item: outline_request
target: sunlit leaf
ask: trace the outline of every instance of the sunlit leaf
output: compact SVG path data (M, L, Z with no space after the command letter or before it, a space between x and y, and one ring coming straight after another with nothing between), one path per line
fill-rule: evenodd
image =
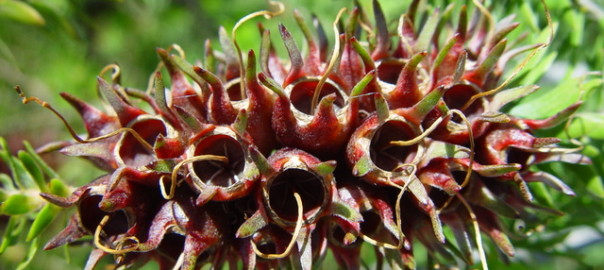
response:
M24 141L23 144L26 150L36 162L36 163L44 172L48 177L53 178L59 178L59 175L47 164L42 159L36 152L28 141Z
M564 18L566 22L571 26L570 32L570 44L574 46L579 46L583 39L584 30L585 22L585 15L577 10L569 10Z
M0 1L0 17L6 18L23 23L35 25L44 25L45 21L41 14L35 9L28 4L22 1L10 0Z
M8 175L4 174L0 174L0 182L2 185L2 189L8 191L14 191L15 189L12 179Z
M526 118L541 119L548 117L566 108L579 100L580 94L578 82L577 80L569 79L567 78L554 89L541 89L526 97L517 105L510 110L510 114L517 116Z
M559 53L555 52L550 52L539 58L535 65L530 67L524 67L528 70L530 70L520 83L524 85L533 84L537 82L550 68L556 59Z
M13 171L13 178L19 187L23 189L33 189L37 186L35 181L33 177L30 173L25 167L23 163L18 158L14 157L10 157L11 167Z
M539 202L545 206L554 208L555 207L553 198L552 197L550 193L548 188L546 188L545 184L541 183L531 183L530 186L531 191L533 195L537 200Z
M589 192L597 196L602 199L604 198L604 185L601 178L596 175L594 175L594 176L587 180L587 188Z
M47 193L48 189L43 172L37 165L35 161L31 155L27 152L23 151L19 151L18 156L26 171L30 174L40 190Z
M19 194L14 194L8 197L6 201L3 202L0 208L0 213L10 215L18 215L27 213L33 209L34 205L30 197L26 194L17 193Z
M13 216L9 218L9 219L5 228L4 235L2 239L2 243L0 245L0 255L9 247L17 243L19 236L23 229L26 222L26 217L22 216Z
M31 5L38 10L45 16L50 20L56 20L63 29L66 32L72 37L77 37L77 32L72 23L70 23L64 11L69 8L67 1L51 1L40 0L36 1L31 1Z
M595 139L604 139L604 115L600 113L593 113L588 112L582 113L576 115L569 126L567 132L570 137L575 138L583 136L588 136Z
M54 220L61 208L52 204L46 204L42 209L37 215L32 224L26 238L27 241L31 241L47 228L50 223Z
M64 197L67 196L71 192L68 186L59 179L54 178L52 179L51 179L49 184L50 188L50 193L60 196Z

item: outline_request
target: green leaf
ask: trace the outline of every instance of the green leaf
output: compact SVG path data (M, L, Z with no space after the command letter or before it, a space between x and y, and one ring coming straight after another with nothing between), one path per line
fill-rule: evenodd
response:
M494 95L492 101L489 105L495 112L507 104L523 97L531 94L535 92L539 87L535 85L526 85L504 90L499 92Z
M523 78L519 84L523 85L527 85L534 84L548 71L556 59L558 54L555 50L554 52L550 52L546 54L544 52L540 52L529 62L533 61L534 65L530 66L528 65L524 67L524 70L527 70L526 76ZM538 55L542 54L539 58Z
M40 239L36 238L31 243L29 247L28 252L25 259L17 266L16 270L22 270L26 269L33 259L39 247L39 240Z
M552 207L553 208L555 207L553 199L548 189L546 188L544 183L530 183L530 187L532 193L536 199L538 201L548 207Z
M580 46L583 39L585 26L585 17L584 13L577 11L579 10L569 9L565 14L564 18L567 24L569 24L571 29L569 29L570 37L570 44L574 46Z
M49 185L50 193L60 196L64 197L68 196L71 192L68 186L59 179L55 178L53 178L52 180L51 178Z
M33 189L37 186L36 182L33 177L23 164L19 159L15 157L10 158L13 171L13 178L19 187L23 189Z
M16 215L28 213L29 211L33 210L34 206L32 200L28 195L19 193L18 194L14 194L8 197L8 199L1 205L0 209L0 213L10 215Z
M36 0L32 1L30 0L31 5L42 13L48 19L57 21L64 31L74 38L78 37L74 24L70 23L69 17L64 11L70 8L68 1L62 0L55 0L51 1L45 0Z
M14 191L16 190L13 183L12 179L6 174L2 174L4 173L0 174L0 182L2 185L2 190L9 191Z
M49 166L43 160L37 153L28 141L24 141L23 144L26 150L36 162L36 163L49 178L59 178L59 175Z
M549 52L543 48L542 50L536 53L526 64L518 74L514 80L516 85L526 85L535 84L543 75L546 72L557 57L557 51ZM542 30L538 37L532 40L531 42L536 44L539 43L547 43L549 39L551 29L547 28ZM558 24L555 22L553 23L554 32L556 32ZM523 63L524 59L519 60L518 66ZM509 71L515 70L516 67L509 69Z
M27 235L26 240L27 241L35 240L36 237L50 225L57 215L61 208L55 205L51 204L46 204L37 215L32 224Z
M519 17L523 19L526 23L527 22L532 31L539 31L540 29L537 22L538 16L534 11L531 6L528 2L523 2L521 5L520 9L520 13Z
M13 183L17 185L17 187L26 189L33 188L36 186L35 182L30 173L26 169L22 162L18 158L11 156L10 151L4 138L0 137L0 157L9 167L12 174L13 179Z
M0 137L0 157L6 164L10 165L10 150L8 147L7 140L2 137Z
M48 187L46 184L45 178L41 169L37 165L35 161L31 155L27 152L23 151L19 151L18 156L26 170L32 177L32 178L42 192L48 192Z
M521 100L520 104L516 105L510 110L510 114L520 117L529 118L540 119L548 117L579 101L580 91L576 91L580 88L578 80L570 78L568 75L558 86L553 89L542 89L528 96Z
M28 4L22 1L10 0L6 0L4 1L0 1L0 17L7 18L19 22L27 24L36 25L44 25L45 21L39 12Z
M604 185L602 179L596 175L595 175L589 179L587 183L587 190L591 193L597 196L601 199L604 199Z
M588 136L595 139L604 139L604 116L600 113L594 113L586 112L575 115L570 125L566 131L571 138L575 138L584 136Z
M18 238L23 229L26 222L26 216L11 216L6 226L3 238L2 237L2 242L0 245L0 254L2 254L8 247L13 245L17 243Z

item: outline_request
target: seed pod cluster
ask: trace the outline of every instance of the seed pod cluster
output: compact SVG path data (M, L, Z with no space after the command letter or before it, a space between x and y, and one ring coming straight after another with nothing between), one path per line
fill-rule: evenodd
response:
M92 269L104 255L113 255L119 267L137 266L156 259L161 269L196 269L207 263L217 268L241 262L246 269L270 269L280 267L309 269L320 263L330 249L341 268L360 269L360 250L363 243L374 247L379 262L394 268L416 268L412 245L423 244L431 256L445 264L476 264L475 251L483 254L481 233L491 238L502 253L512 257L515 252L499 218L532 219L534 210L556 211L535 205L527 182L542 182L566 194L574 195L571 189L553 175L529 170L533 164L552 161L590 162L578 154L556 146L557 138L535 138L534 130L550 128L562 122L578 108L578 103L545 120L520 119L500 112L505 105L538 89L533 85L502 90L501 79L507 60L536 46L519 49L508 49L506 35L519 25L507 20L493 28L484 9L448 8L420 15L417 1L413 1L392 33L378 3L373 1L375 23L358 7L347 13L341 11L334 23L335 44L329 47L323 28L317 22L313 33L299 13L293 13L305 38L307 54L303 56L288 29L282 25L277 29L283 42L271 42L268 30L261 27L259 55L251 49L244 58L237 44L221 29L220 34L222 53L214 50L208 41L204 63L190 64L178 47L156 50L172 84L168 90L161 72L154 73L148 92L121 86L117 66L110 82L98 77L98 88L113 111L105 112L63 92L62 96L82 115L88 136L66 144L60 152L88 159L108 173L77 189L67 198L43 194L48 201L61 206L78 208L65 229L45 246L48 250L92 235L94 247L86 266ZM281 59L274 48L284 45L289 58ZM443 233L447 226L453 235Z

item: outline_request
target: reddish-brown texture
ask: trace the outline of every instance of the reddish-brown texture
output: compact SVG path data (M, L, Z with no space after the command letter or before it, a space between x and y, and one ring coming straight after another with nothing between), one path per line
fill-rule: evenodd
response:
M123 87L117 80L108 82L99 77L98 86L113 111L103 112L70 95L61 94L81 115L89 137L66 143L61 152L91 160L107 173L64 198L49 194L41 195L55 205L78 208L66 228L45 246L48 250L92 235L94 247L86 267L93 268L104 255L113 255L117 267L138 266L155 259L161 269L198 269L207 264L220 269L226 264L236 268L241 260L245 269L314 268L330 249L342 269L361 269L361 245L373 245L379 267L416 268L412 246L418 243L427 247L430 258L440 265L473 264L476 252L485 252L477 244L475 226L492 239L501 252L511 257L515 253L501 219L534 219L533 211L559 212L535 204L528 182L543 182L565 194L574 195L573 190L553 175L532 171L533 164L555 161L587 163L588 159L556 146L557 138L538 138L536 130L554 127L577 110L578 103L549 118L537 120L514 118L499 111L504 105L537 89L535 85L482 94L497 87L506 61L497 62L508 49L504 37L518 25L505 20L495 33L488 33L490 20L473 7L462 7L460 13L447 15L453 20L441 20L436 9L433 14L418 14L420 0L415 0L401 18L400 29L389 33L389 25L378 3L374 1L375 22L368 21L360 6L340 19L339 48L330 47L320 24L313 34L297 11L294 15L305 37L308 54L303 57L291 33L281 24L278 29L283 43L273 43L262 25L258 58L252 49L245 58L222 28L220 32L221 57L206 43L206 57L217 59L216 65L193 65L161 48L157 52L172 81L168 91L159 72L154 73L152 94ZM289 60L279 60L274 46L285 46ZM151 107L151 113L136 106L138 98Z

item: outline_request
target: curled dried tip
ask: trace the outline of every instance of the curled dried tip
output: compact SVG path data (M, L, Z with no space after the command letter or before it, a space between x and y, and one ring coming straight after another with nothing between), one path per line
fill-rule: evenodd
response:
M172 199L174 197L176 188L177 182L178 173L181 167L185 165L193 162L210 160L217 161L225 163L229 162L227 156L207 155L200 155L202 156L197 156L186 159L178 163L174 168L171 173L171 179L170 177L171 182L170 189L169 193L166 193L165 187L163 183L164 176L161 177L159 181L160 190L163 197L168 200Z
M137 238L132 236L124 238L119 240L118 244L115 246L119 247L116 249L104 246L101 242L100 236L101 236L102 229L106 224L109 220L111 216L109 215L105 215L96 228L94 234L94 243L95 247L105 252L110 254L117 255L125 254L131 252L136 251L140 242ZM130 246L131 247L123 248L123 243L127 241L134 241Z
M75 131L73 128L65 118L49 104L47 102L40 99L36 97L27 97L23 91L21 90L20 86L16 85L14 89L22 99L22 104L26 104L30 102L34 102L45 108L49 110L54 114L61 120L68 130L73 139L78 142L83 143L87 142L87 140L82 139ZM101 80L99 76L100 81Z
M465 200L461 194L458 193L454 196L459 199L468 212L473 226L476 245L478 246L478 251L483 270L488 270L488 266L485 251L482 242L481 232L479 224L476 216L472 208L469 203Z
M27 104L27 99L23 91L22 91L20 86L18 85L17 84L14 88L14 89L17 93L18 95L21 99L23 104Z
M294 190L293 195L297 205L298 211L295 229L291 239L286 249L282 253L278 254L266 254L260 251L257 247L254 241L251 241L252 246L254 253L260 257L266 259L281 259L287 257L291 252L301 232L302 226L304 223L303 217L304 218L303 204L299 193Z
M107 71L112 70L111 77L111 79L112 83L117 84L119 84L121 79L121 68L116 64L111 64L106 66L99 72L99 76L104 76Z

